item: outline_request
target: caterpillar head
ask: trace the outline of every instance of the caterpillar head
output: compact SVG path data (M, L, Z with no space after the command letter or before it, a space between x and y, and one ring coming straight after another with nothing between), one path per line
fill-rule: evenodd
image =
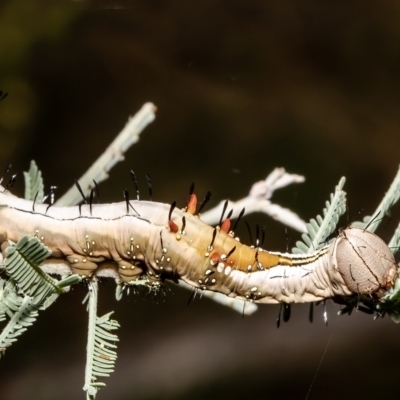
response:
M355 228L347 228L341 232L334 244L333 255L336 266L347 286L353 293L368 295L374 293L380 294L393 286L397 275L397 271L398 267L393 254L385 242L376 235L366 230Z

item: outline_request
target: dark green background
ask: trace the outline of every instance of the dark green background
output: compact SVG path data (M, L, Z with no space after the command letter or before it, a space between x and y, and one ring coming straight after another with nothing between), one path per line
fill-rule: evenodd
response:
M306 183L278 191L273 200L308 219L319 213L341 176L346 175L350 212L341 225L372 212L385 193L398 168L400 137L400 4L397 0L369 1L180 1L66 1L10 0L0 4L0 88L10 93L0 105L0 169L14 161L14 170L26 170L32 157L40 164L47 185L57 185L61 194L85 171L142 104L150 100L158 106L156 121L144 132L139 143L127 153L125 162L112 171L110 180L100 186L102 201L122 201L122 190L130 185L129 171L132 167L138 174L144 198L146 171L152 175L155 201L185 200L190 183L194 181L200 198L211 188L214 204L226 197L236 199L245 196L253 182L264 178L276 165L306 176ZM109 281L100 287L100 314L115 309L115 318L121 323L119 353L116 369L97 399L304 399L318 370L309 399L372 399L398 396L399 327L387 319L375 321L369 316L357 312L349 318L336 316L337 306L328 302L329 327L322 324L322 307L317 308L314 325L307 322L308 306L295 305L291 321L276 329L277 306L264 306L253 316L245 318L208 300L197 301L187 309L189 293L172 286L164 304L128 297L118 303L113 299L114 283ZM0 399L83 399L86 323L85 309L80 303L86 293L83 286L64 296L9 350L0 368ZM284 227L262 215L248 217L248 221L267 226L266 248L285 251ZM395 208L392 221L379 232L387 241L400 218ZM15 193L23 194L21 172ZM299 234L288 231L293 243Z

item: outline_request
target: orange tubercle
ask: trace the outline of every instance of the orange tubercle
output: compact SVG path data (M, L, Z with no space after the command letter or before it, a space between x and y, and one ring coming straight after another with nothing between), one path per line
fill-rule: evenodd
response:
M224 220L221 225L220 230L226 233L229 233L231 225L231 222L229 218L228 218Z
M169 228L171 232L176 233L177 233L179 229L177 224L171 220L169 220L168 223Z
M187 212L192 214L194 215L196 211L197 205L197 198L195 194L191 194L186 208L187 208Z

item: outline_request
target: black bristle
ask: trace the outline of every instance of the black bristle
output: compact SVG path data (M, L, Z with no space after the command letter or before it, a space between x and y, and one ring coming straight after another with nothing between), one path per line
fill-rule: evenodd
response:
M146 175L146 179L148 187L150 199L151 202L152 200L152 194L153 194L151 178L149 174L147 172Z
M213 247L217 232L217 228L216 227L213 231L212 240L209 246L209 248L212 248Z
M92 216L92 209L93 199L94 193L94 189L91 189L91 190L90 194L89 199L90 215Z
M287 303L283 303L283 320L284 322L288 322L291 316L291 305Z
M262 229L261 227L261 240L259 246L262 247L264 243L265 239L265 227L264 225Z
M308 318L310 323L313 323L314 313L314 304L312 301L310 304L309 310L309 314Z
M128 215L129 213L129 193L126 189L123 191L123 195L126 202L126 211Z
M183 234L185 230L186 224L186 219L184 215L182 218L182 223L181 234Z
M279 330L280 326L281 319L282 307L283 303L280 303L279 306L277 319L276 321L277 327Z
M32 212L35 212L35 205L37 198L37 197L39 193L39 191L37 191L34 197L33 203L32 206Z
M170 221L172 216L172 213L176 206L176 201L173 201L171 204L168 216L168 221Z
M326 305L326 300L324 300L323 303L323 317L325 325L328 326L328 317Z
M76 179L75 181L75 185L77 188L82 197L83 200L86 205L87 203L87 201L85 197L81 187L78 181Z
M230 201L226 200L223 206L223 208L219 223L218 225L221 226L224 216L225 213L228 205L228 202Z
M10 179L6 187L6 190L8 190L12 188L14 186L16 179L17 174L14 174Z
M0 185L1 185L4 179L4 178L8 173L12 167L13 164L11 162L6 168L3 175L0 179Z
M162 236L162 231L160 231L160 240L161 248L163 251L164 248Z
M250 241L251 245L255 245L254 244L253 240L250 226L246 220L245 223L247 227L250 239Z
M236 249L236 246L235 246L227 253L226 258L228 258L233 254Z
M260 228L258 224L256 224L256 241L255 243L256 247L259 247L260 240L259 239L260 232Z
M97 198L97 202L99 205L100 201L100 195L98 185L96 181L94 179L93 181L95 189L95 194Z
M198 214L200 214L205 205L208 203L211 197L211 191L208 191L206 194L206 195L203 201L200 205L199 207Z
M134 188L135 186L136 196L137 200L140 200L140 195L138 186L135 174L133 170L130 171L132 182L133 180Z
M245 212L245 208L243 208L239 214L239 215L234 225L233 230L234 231L235 231L239 223L239 222L243 216Z
M129 208L131 208L139 217L140 215L137 211L132 205L130 202L129 192L126 188L123 192L123 195L126 202L127 212L128 215L129 213Z
M50 189L50 204L53 205L55 201L55 193L57 189L57 186L51 186Z
M47 208L46 209L46 214L48 210L54 203L55 197L55 193L57 189L57 186L51 186L50 189L50 193L44 197L43 201L49 198L49 204Z

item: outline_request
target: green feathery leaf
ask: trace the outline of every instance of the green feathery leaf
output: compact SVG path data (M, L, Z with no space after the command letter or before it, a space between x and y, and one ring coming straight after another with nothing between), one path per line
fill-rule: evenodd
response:
M310 253L319 249L325 245L326 241L336 228L339 219L346 209L346 194L342 189L346 179L342 177L335 189L335 193L330 195L330 202L326 201L326 208L323 209L323 219L319 214L315 219L311 219L307 226L307 232L302 235L303 242L299 241L296 242L296 246L291 250L295 254L303 254Z
M385 195L381 202L375 211L372 216L367 216L363 218L363 222L356 222L351 225L356 226L362 228L367 228L371 232L375 232L378 227L384 216L390 216L390 208L399 200L400 196L400 169L399 169L389 189Z
M37 202L42 202L44 197L44 187L42 175L41 171L38 168L34 160L32 160L30 164L29 172L24 172L25 186L25 199L34 201L35 197Z
M105 386L104 382L98 382L96 377L108 377L114 370L115 361L117 357L115 350L117 346L113 343L119 340L117 336L111 332L119 327L118 321L110 320L111 312L101 317L97 317L98 284L94 281L89 283L89 292L84 301L88 298L88 306L89 320L88 333L87 352L84 389L87 395L87 400L93 400L95 397L100 387Z
M59 281L52 278L47 274L41 270L39 266L50 253L49 249L45 246L36 238L23 237L17 244L10 245L6 250L6 257L4 261L4 265L10 279L0 279L0 321L4 321L8 317L10 319L0 335L0 359L8 347L35 321L38 315L38 310L48 308L62 292L68 291L70 286L81 281L81 278L77 275L71 275Z
M392 250L393 254L396 254L398 252L400 245L400 224L399 224L396 229L391 239L388 244L388 247Z
M22 333L26 331L29 326L34 323L38 315L38 309L36 304L33 304L33 298L29 296L25 296L21 297L17 295L17 290L13 281L11 280L2 288L1 299L3 313L8 315L10 319L6 326L4 328L0 335L0 360L2 357L6 349L12 345Z
M4 299L4 293L7 282L5 279L1 279L0 277L0 322L6 320L6 315L7 307L5 306Z
M52 252L35 237L31 238L25 236L14 246L9 246L6 250L6 256L5 263L6 271L13 280L18 283L18 291L27 296L34 297L40 302L49 296L54 293L61 293L61 289L57 285L57 281L47 274L39 267L43 262Z

